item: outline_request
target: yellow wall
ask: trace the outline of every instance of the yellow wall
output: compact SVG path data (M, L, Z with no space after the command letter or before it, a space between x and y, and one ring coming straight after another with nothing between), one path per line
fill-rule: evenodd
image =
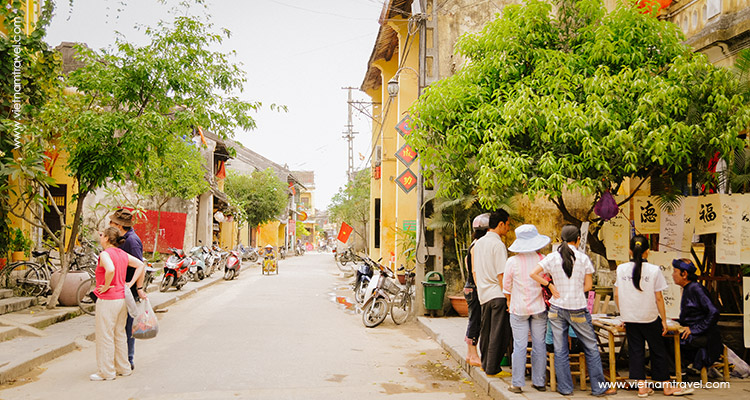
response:
M408 43L412 48L403 64L399 68L399 60L406 51L407 27L408 21L403 18L389 19L388 26L398 33L399 46L390 60L375 60L372 65L380 70L382 84L379 89L368 93L372 98L374 103L380 103L382 108L375 106L373 114L382 122L382 127L377 123L373 123L372 142L374 146L380 145L382 149L381 179L371 179L371 201L369 239L370 253L375 258L383 258L384 264L391 260L391 253L396 256L394 267L404 262L401 253L405 250L401 244L398 233L407 219L416 221L417 209L417 188L415 187L407 194L397 185L396 179L408 168L394 156L405 142L395 127L406 114L407 110L416 99L418 94L418 80L417 71L419 67L418 37L411 38ZM381 198L380 250L374 247L374 198ZM398 72L399 92L395 97L390 98L387 89L387 84ZM414 174L418 175L418 165L415 161L409 168Z

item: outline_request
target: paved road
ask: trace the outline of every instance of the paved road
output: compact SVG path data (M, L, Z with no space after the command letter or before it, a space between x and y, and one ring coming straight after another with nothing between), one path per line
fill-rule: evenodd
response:
M413 321L398 327L389 320L377 328L367 329L362 324L360 315L336 302L336 297L352 294L346 287L350 278L342 278L330 254L309 253L303 256L281 260L280 275L262 276L258 267L249 268L237 280L214 285L170 307L167 313L160 314L160 332L157 338L147 341L137 341L136 368L134 375L109 382L89 382L88 375L96 371L93 342L84 342L84 348L49 363L20 380L15 386L0 391L0 399L189 399L446 399L488 399L457 373L459 367Z

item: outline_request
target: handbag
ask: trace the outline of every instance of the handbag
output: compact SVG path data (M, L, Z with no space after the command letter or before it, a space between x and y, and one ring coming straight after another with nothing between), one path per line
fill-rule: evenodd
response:
M137 306L139 311L138 315L134 318L132 329L132 337L139 339L150 339L155 337L158 333L158 321L148 298L138 303Z

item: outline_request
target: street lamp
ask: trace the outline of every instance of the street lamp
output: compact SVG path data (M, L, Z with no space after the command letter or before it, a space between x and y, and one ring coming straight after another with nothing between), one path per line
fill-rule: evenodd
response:
M418 78L420 73L410 67L405 66L398 69L392 78L388 81L387 86L387 90L390 97L394 97L398 94L399 90L399 76L401 72L405 69L410 70L415 73Z

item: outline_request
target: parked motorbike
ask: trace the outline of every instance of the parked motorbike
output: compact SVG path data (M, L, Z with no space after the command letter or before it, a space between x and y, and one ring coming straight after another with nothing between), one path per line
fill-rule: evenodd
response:
M226 260L226 264L224 268L224 280L231 280L235 278L239 275L241 267L241 257L239 252L235 250L230 250Z
M376 280L372 280L368 288L372 290L367 296L362 310L363 322L365 326L370 328L375 327L384 321L394 304L399 304L399 312L406 301L408 307L403 314L400 311L398 316L392 315L394 322L399 324L405 321L411 311L411 297L410 293L411 289L407 286L406 290L402 289L396 282L396 276L391 270L372 260L367 257L362 257L365 262L376 267L379 271L379 275ZM403 299L408 296L408 300Z
M188 281L190 264L194 262L186 255L182 249L168 248L174 254L168 258L164 267L164 274L159 289L162 292L166 292L169 288L174 286L179 291Z
M193 281L198 282L203 279L207 276L207 266L206 262L208 250L205 246L200 245L192 248L189 254L192 261L189 266L189 270L192 277Z
M148 262L145 267L146 272L144 277L143 288L144 292L147 292L148 286L153 282L154 278L154 274L156 273L157 269L153 267L153 263L149 262Z
M305 251L306 251L305 246L305 245L301 243L295 246L295 255L298 256L304 255Z
M246 247L241 244L237 246L237 250L243 260L248 260L252 262L256 262L259 258L259 254L255 248L250 246Z
M357 304L361 304L363 303L367 293L367 289L373 275L373 267L364 261L357 267L355 279L353 285L354 298Z

